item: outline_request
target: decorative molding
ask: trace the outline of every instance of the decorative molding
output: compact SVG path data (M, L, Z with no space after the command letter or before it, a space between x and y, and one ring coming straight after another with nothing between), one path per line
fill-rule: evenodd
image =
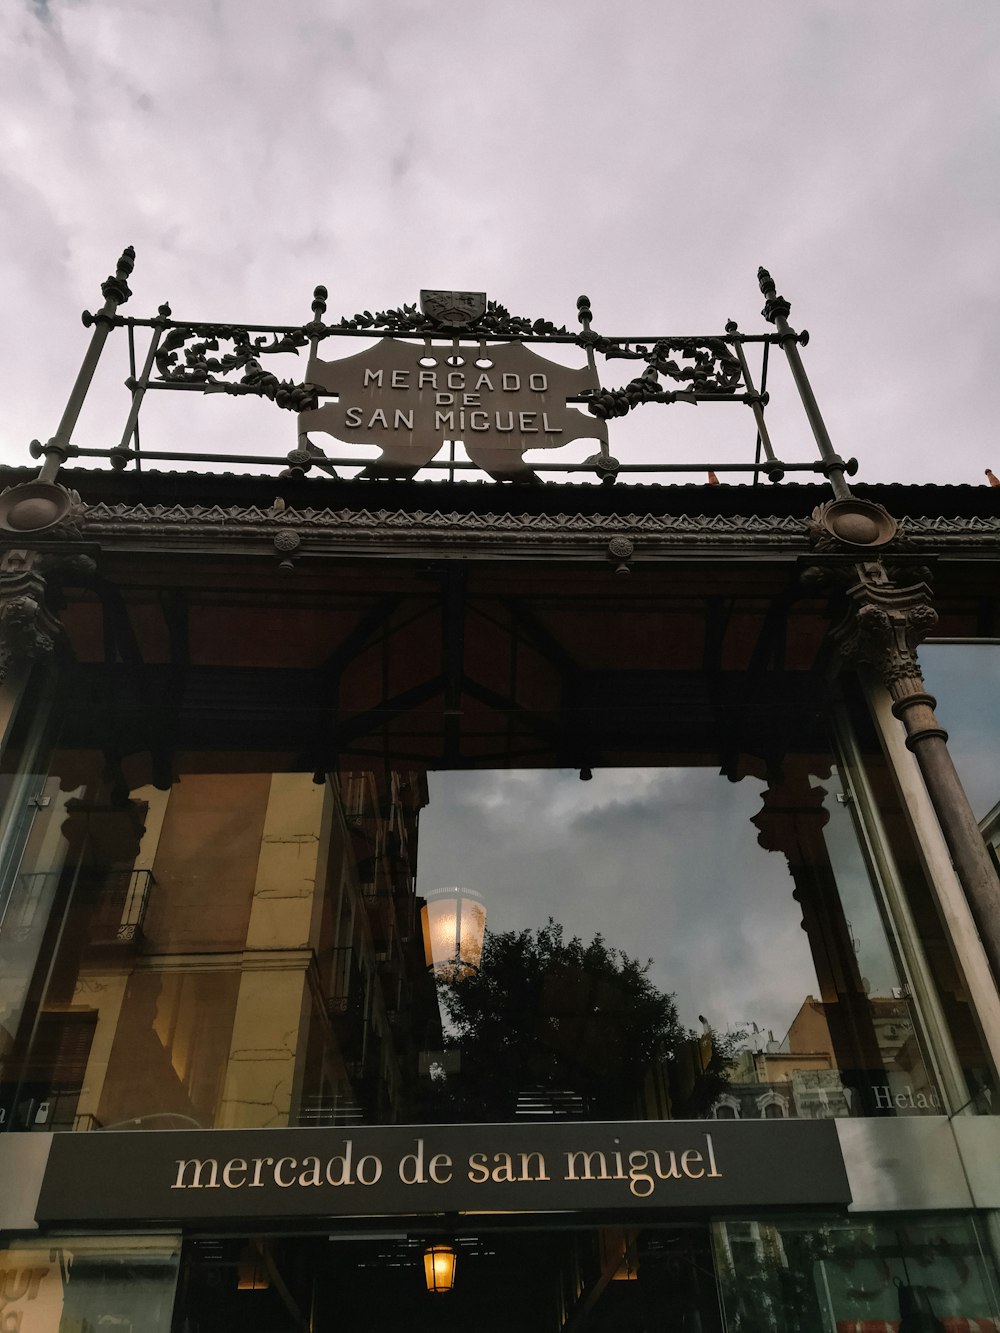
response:
M105 541L186 541L238 533L246 539L263 539L281 551L289 533L311 538L314 552L350 545L360 538L391 546L423 540L446 544L473 541L479 546L496 546L521 541L534 546L561 540L577 542L592 537L608 540L642 538L647 553L682 546L737 550L766 548L806 552L816 521L806 516L622 513L513 513L500 510L483 513L436 509L366 508L288 508L277 514L273 509L251 506L81 503L76 492L70 492L73 502L61 523L34 532L0 533L20 548L38 539ZM940 550L944 546L995 552L1000 534L1000 517L959 517L929 516L900 519L898 527L905 537L894 540L893 547L905 545L907 555Z
M893 543L898 545L906 542L900 526L884 507L866 500L856 500L852 498L828 501L814 509L808 523L811 544L818 550L823 552L836 551L847 552L884 547Z
M203 536L224 532L274 539L281 530L309 532L329 543L348 542L363 534L391 541L424 537L458 541L474 536L477 542L499 543L517 536L533 541L556 537L615 536L652 536L660 544L779 546L805 550L811 526L808 517L764 515L665 515L637 512L614 514L484 512L480 513L417 509L321 508L287 509L280 514L257 506L143 505L99 503L83 507L82 522L89 540L140 535L146 538L185 534ZM1000 530L1000 517L968 518L920 517L903 519L909 552L949 544L995 549Z
M901 521L901 526L905 523L907 537L911 539L923 537L938 539L942 536L981 533L995 538L1000 532L1000 516L950 518L945 516L907 518Z
M0 555L0 683L6 680L12 668L50 656L61 633L59 622L46 605L45 557L27 549L9 548Z
M280 557L278 568L288 573L294 569L294 556L300 549L302 545L302 540L298 532L291 528L285 527L280 529L273 535L273 545L276 555Z
M0 494L0 532L6 531L21 542L37 536L80 540L85 509L78 493L55 483L38 480L5 488Z
M340 509L289 509L278 515L256 507L107 505L98 503L87 510L86 528L89 539L140 534L145 537L185 534L198 535L238 531L247 536L273 537L282 530L308 531L327 541L351 541L361 534L389 540L422 537L450 540L475 538L477 542L500 542L519 537L532 540L593 535L607 539L649 534L668 544L776 544L805 548L805 520L796 517L624 514L534 514L442 512L438 510Z
M611 538L608 543L607 552L608 558L616 564L615 572L620 575L626 575L630 573L629 563L635 549L635 544L628 536L618 535Z
M855 663L870 663L876 667L896 703L906 696L925 696L924 681L916 653L917 646L932 633L938 622L938 615L933 606L926 570L900 571L877 561L862 562L841 572L847 578L845 615L830 633L846 660Z
M285 554L296 551L301 545L301 538L293 529L283 528L274 535L273 542L276 551Z

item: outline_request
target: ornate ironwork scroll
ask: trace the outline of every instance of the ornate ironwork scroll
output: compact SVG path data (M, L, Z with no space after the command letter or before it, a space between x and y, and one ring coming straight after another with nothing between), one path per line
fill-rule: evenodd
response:
M513 315L499 302L488 300L482 313L458 324L446 315L450 307L441 303L432 303L426 313L414 304L376 312L366 311L341 319L336 327L384 334L431 334L460 327L464 336L500 337L537 336L570 336L566 327L541 318L535 319ZM446 293L428 292L424 296L441 297ZM435 317L434 310L445 318ZM452 293L446 295L473 295Z
M189 386L212 392L263 397L288 410L300 413L318 407L318 385L281 379L264 368L260 358L273 354L292 353L344 330L394 334L439 334L460 330L464 337L570 336L566 328L546 320L512 316L505 307L482 296L482 311L476 304L467 303L465 320L457 302L442 299L477 296L481 294L429 292L424 293L426 313L413 304L375 313L364 311L331 326L315 321L297 328L254 335L248 328L235 325L190 324L170 326L158 348L155 361L159 382L165 386ZM233 349L218 356L222 343L230 343ZM239 379L229 378L241 372Z
M767 301L763 313L777 331L745 334L730 320L721 336L609 335L595 331L589 297L577 300L578 331L546 319L516 315L483 292L423 289L418 303L359 313L326 323L328 290L315 287L309 322L288 326L174 320L165 303L154 318L124 317L116 307L130 295L127 283L134 257L130 248L120 257L116 274L102 285L105 308L84 320L97 326L77 384L55 436L37 448L46 459L38 480L52 482L65 459L82 456L107 458L113 468L161 460L285 464L296 477L315 468L336 476L333 464L364 468L364 476L410 476L424 467L456 470L479 467L501 479L535 479L522 454L588 437L599 441L599 452L579 462L555 459L545 463L545 471L587 471L609 484L623 472L701 472L711 478L726 472L750 472L776 482L792 471L825 473L838 500L851 499L845 478L856 470L855 461L840 458L831 446L797 352L809 335L788 327L789 303L777 296L772 277L761 269L758 281ZM138 415L149 389L168 389L264 398L301 417L299 444L283 458L249 454L139 450ZM718 402L742 403L752 408L757 438L753 461L618 461L610 455L606 423L653 401L660 404ZM423 429L417 419L426 403L406 403L395 392L413 368L397 367L384 402L339 402L343 389L313 368L338 364L318 359L324 341L340 337L380 340L417 353L425 368L441 370L440 344L450 344L454 367L469 364L468 350L478 343L477 368L500 367L501 385L416 384L435 389L430 429ZM99 449L70 444L70 436L105 337L112 328L128 329L132 403L119 444ZM819 447L818 461L783 462L775 453L762 416L767 400L767 353L771 344L783 349ZM346 443L383 448L381 460L327 456L304 435L305 429L326 430ZM571 369L554 360L531 369L527 344L575 345L586 354L586 365ZM268 367L268 356L298 353L308 348L309 366L302 377L282 378ZM616 387L601 382L597 360L640 362L632 379ZM759 390L755 389L746 355L746 344L763 343ZM136 372L135 335L138 328L152 330L142 370ZM441 441L464 445L466 457L438 458ZM403 458L398 447L405 427L414 437ZM439 440L433 456L421 462L432 436ZM419 344L439 350L419 356ZM531 391L518 398L515 382Z
M317 386L279 378L263 368L260 356L277 353L298 353L300 348L309 345L310 337L306 327L281 334L251 336L247 329L229 325L207 326L173 326L162 339L155 359L159 379L166 384L184 384L199 387L206 392L222 392L234 395L253 395L269 399L280 407L297 412L317 407L318 398ZM222 341L232 342L233 351L217 357ZM240 371L245 373L235 382L224 378ZM183 348L183 362L177 353Z
M695 396L734 396L744 381L740 362L723 339L706 339L684 338L659 340L650 348L638 343L635 347L617 345L595 335L586 340L608 359L645 360L647 369L623 388L603 390L587 406L593 414L604 419L626 415L630 410L646 402L699 401ZM678 390L665 390L660 383L660 375L686 387ZM678 353L690 365L680 365L671 353Z
M344 330L392 335L457 336L486 340L557 337L585 346L591 358L596 351L607 359L641 360L647 364L643 373L621 388L600 389L595 372L581 392L588 412L600 421L622 416L643 403L691 402L734 396L743 384L742 364L723 339L663 338L649 345L612 340L591 332L588 318L585 329L575 335L547 320L514 316L503 306L480 293L422 292L422 310L413 304L375 313L365 311L330 326L317 319L301 327L258 334L237 325L180 325L169 327L154 356L159 383L165 387L188 386L204 391L264 397L283 408L300 413L318 411L324 386L309 379L300 382L281 378L265 369L260 358L273 354L298 352ZM304 423L307 428L323 429L318 419ZM229 342L233 350L219 354L222 343ZM338 429L337 438L357 438ZM665 388L660 377L679 386ZM499 473L512 476L511 469L500 467Z

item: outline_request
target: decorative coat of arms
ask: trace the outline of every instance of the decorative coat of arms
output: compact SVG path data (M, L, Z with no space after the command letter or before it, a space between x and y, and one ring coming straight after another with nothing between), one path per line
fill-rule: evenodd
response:
M487 293L456 291L420 290L420 304L423 314L441 326L451 328L461 328L469 325L482 318L487 308Z

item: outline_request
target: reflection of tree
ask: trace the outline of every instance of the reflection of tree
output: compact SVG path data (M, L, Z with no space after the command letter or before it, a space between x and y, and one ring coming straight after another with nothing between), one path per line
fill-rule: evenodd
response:
M656 1069L666 1070L671 1113L676 1117L704 1114L723 1088L729 1053L727 1044L704 1034L699 1039L680 1025L674 997L657 989L647 976L650 967L607 945L599 934L586 945L579 937L565 938L562 926L552 921L538 931L487 933L479 971L447 979L441 986L442 1001L454 1031L450 1044L459 1051L461 1072L440 1090L449 1112L463 1119L510 1118L519 1093L540 1090L578 1095L588 1116L609 1119L642 1116L643 1083Z
M933 1312L932 1301L947 1300L968 1283L971 1271L963 1256L977 1254L974 1242L967 1247L918 1229L914 1233L864 1224L835 1229L802 1230L755 1222L717 1224L714 1228L716 1263L727 1327L735 1333L790 1333L843 1325L897 1328L899 1333L945 1333L945 1323ZM957 1285L942 1284L940 1268L921 1274L922 1281L912 1282L913 1267L927 1269L945 1257L954 1265ZM827 1309L822 1312L820 1292Z

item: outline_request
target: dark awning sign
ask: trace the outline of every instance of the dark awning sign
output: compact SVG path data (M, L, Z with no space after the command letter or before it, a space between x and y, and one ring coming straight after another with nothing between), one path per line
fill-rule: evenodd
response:
M635 1209L716 1209L779 1206L844 1206L851 1196L834 1123L789 1120L781 1122L668 1122L511 1124L56 1134L53 1140L36 1216L41 1223L104 1223L109 1221L303 1218L475 1211L579 1211Z

